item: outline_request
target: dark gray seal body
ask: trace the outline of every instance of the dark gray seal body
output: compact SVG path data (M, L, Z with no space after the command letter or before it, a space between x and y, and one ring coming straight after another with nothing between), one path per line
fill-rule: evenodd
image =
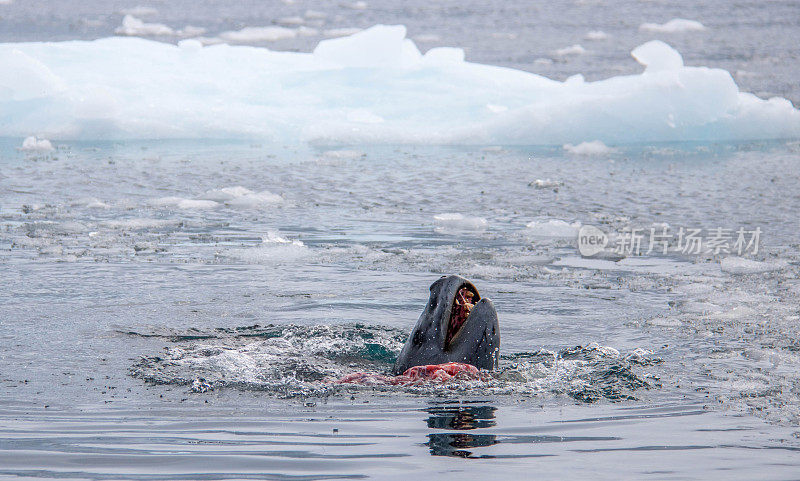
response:
M497 314L491 300L481 297L473 284L466 279L457 275L442 277L430 286L430 297L428 302L404 346L393 368L394 374L400 374L414 366L452 362L468 363L483 369L492 370L497 367L499 354L500 334Z

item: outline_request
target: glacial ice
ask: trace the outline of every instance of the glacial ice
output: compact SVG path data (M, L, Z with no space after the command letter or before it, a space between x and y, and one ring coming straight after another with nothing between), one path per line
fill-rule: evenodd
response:
M0 43L0 117L0 136L23 138L34 134L57 140L142 139L254 139L284 143L309 142L325 145L394 143L399 144L558 145L598 141L606 145L667 141L720 141L800 138L800 112L782 97L765 100L739 90L727 70L684 66L680 54L663 42L653 41L636 48L632 53L646 71L587 83L580 74L562 82L527 72L464 61L463 49L434 47L423 55L406 35L406 27L378 25L347 37L321 41L313 53L276 52L269 49L221 44L205 46L198 40L183 40L177 46L138 38L116 37L92 41Z

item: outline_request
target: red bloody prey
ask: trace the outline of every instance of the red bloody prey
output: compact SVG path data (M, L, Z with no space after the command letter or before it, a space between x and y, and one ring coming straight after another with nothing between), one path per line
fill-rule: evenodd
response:
M408 386L429 383L444 383L454 379L459 380L476 380L481 379L481 374L478 368L469 364L450 362L451 363L417 366L410 368L400 375L396 376L386 376L381 374L360 372L347 375L334 382L340 384L388 385Z

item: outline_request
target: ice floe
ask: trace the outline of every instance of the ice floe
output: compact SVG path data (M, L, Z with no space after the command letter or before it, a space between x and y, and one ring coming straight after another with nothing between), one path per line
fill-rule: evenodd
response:
M769 272L780 270L786 266L783 264L773 263L757 261L745 258L737 257L728 257L720 260L720 266L722 271L732 274L753 274Z
M583 142L577 145L567 144L563 145L563 149L571 154L580 155L603 155L615 152L615 149L608 147L602 141L596 140L595 141Z
M279 142L312 142L324 145L359 144L395 144L570 145L599 141L606 145L670 141L729 141L763 139L794 139L800 137L800 113L788 100L777 97L765 100L739 90L728 71L704 67L686 67L677 51L657 40L635 48L633 57L646 68L643 73L587 82L579 75L562 82L524 71L466 62L461 48L434 48L423 55L406 35L405 27L379 25L346 37L321 41L313 53L277 52L262 48L221 45L202 46L218 39L182 41L178 46L139 38L115 37L92 41L0 43L0 96L0 136L23 138L33 132L58 140L207 138L269 140ZM299 35L297 28L253 27L221 35L231 42L279 39Z
M267 26L265 27L246 27L236 31L228 31L220 33L219 38L225 41L237 43L260 42L268 41L268 42L297 37L298 33L297 30L289 28L277 26Z
M679 18L675 18L663 24L651 23L644 23L640 25L639 30L661 33L674 33L700 31L706 30L706 28L701 22Z
M31 152L46 152L54 150L54 148L49 140L45 139L38 139L34 136L30 136L25 138L19 150Z
M435 215L434 218L437 232L460 231L482 231L487 229L488 225L488 221L483 217L465 216L460 213L442 213L444 214Z
M526 233L531 236L536 237L549 237L568 238L577 237L581 224L577 222L571 224L562 220L553 219L542 221L532 221L526 225Z

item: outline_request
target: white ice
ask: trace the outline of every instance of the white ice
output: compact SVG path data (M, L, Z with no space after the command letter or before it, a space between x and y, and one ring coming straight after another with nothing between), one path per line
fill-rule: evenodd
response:
M222 40L234 43L243 43L267 41L274 41L296 37L298 34L297 30L278 26L267 26L265 27L246 27L236 31L230 31L222 32L219 36Z
M615 149L608 147L602 141L596 140L595 141L583 142L577 145L567 144L563 145L562 148L569 153L577 155L604 155L614 153Z
M785 98L762 99L739 90L729 72L718 69L684 66L680 54L663 42L651 41L634 50L635 59L647 68L643 73L587 82L579 74L561 82L524 71L465 62L463 49L434 47L423 55L406 35L405 27L379 25L346 37L321 41L313 53L276 52L263 48L218 45L206 46L194 39L174 45L137 38L117 37L91 41L2 43L0 46L0 136L24 138L33 131L50 139L162 139L169 138L254 139L286 143L313 142L324 145L393 143L400 144L564 145L598 141L606 145L668 141L711 141L800 138L800 112ZM282 30L270 30L268 38L283 35ZM252 38L245 29L235 35Z
M547 237L566 238L577 237L581 224L578 222L571 224L562 220L554 219L540 221L532 221L526 225L526 232L529 236L536 237Z
M722 271L732 274L752 274L769 272L779 270L785 267L784 264L764 262L738 257L726 257L720 261L720 266Z
M19 150L33 152L46 152L54 150L54 148L49 140L45 139L38 139L34 136L30 136L25 138Z
M703 24L697 21L678 18L675 18L663 24L651 23L644 23L639 26L639 30L661 33L676 33L698 31L703 31L707 29Z
M484 218L480 217L466 216L460 213L445 213L434 216L435 225L438 232L460 231L482 231L487 229L488 225L488 221Z

